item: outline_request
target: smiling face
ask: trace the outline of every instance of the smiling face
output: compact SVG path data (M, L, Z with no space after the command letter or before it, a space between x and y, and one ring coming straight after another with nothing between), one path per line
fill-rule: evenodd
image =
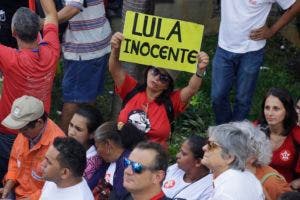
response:
M68 132L68 136L71 137L72 137L78 141L80 143L86 148L88 148L89 144L89 140L93 138L93 135L88 133L87 123L88 123L87 119L84 117L80 115L76 114L74 114L69 124Z
M283 104L282 103L277 97L270 95L268 98L267 96L264 107L264 112L265 118L269 126L274 126L283 125L283 122L286 116L286 111Z

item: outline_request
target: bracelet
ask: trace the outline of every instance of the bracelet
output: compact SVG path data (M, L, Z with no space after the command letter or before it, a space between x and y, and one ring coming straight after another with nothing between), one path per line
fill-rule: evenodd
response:
M198 70L195 74L198 78L202 78L203 80L203 76L204 78L206 74L206 70L205 70L201 72L198 72Z

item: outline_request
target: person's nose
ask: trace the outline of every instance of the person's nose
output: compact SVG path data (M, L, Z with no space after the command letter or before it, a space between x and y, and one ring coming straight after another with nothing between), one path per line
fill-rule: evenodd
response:
M76 134L74 127L70 126L69 125L68 132L68 136L75 136Z
M125 168L124 173L128 175L132 175L133 173L133 171L131 165L129 165Z
M208 151L208 145L207 144L203 146L202 149L204 151Z

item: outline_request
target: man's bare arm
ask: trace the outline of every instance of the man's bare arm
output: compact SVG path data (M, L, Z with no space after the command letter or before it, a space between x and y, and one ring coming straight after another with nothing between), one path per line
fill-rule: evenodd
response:
M80 9L79 8L68 5L65 6L65 7L58 12L58 20L59 24L67 21L76 15L80 12Z
M299 0L293 4L290 8L286 10L284 14L270 27L269 28L266 24L262 27L251 31L250 35L250 39L255 40L259 40L268 39L272 37L274 35L281 29L291 21L300 11L300 0Z
M54 3L53 0L40 0L43 10L45 14L45 17L44 24L48 23L52 23L53 24L58 25L58 18L56 8Z

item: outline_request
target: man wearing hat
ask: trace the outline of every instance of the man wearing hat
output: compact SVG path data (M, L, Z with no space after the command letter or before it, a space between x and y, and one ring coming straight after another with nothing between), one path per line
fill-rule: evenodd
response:
M41 0L46 17L43 29L43 39L39 41L38 37L41 27L39 17L28 8L22 7L17 10L13 16L11 24L11 34L17 39L18 49L16 49L0 44L0 69L3 73L3 78L2 91L0 101L0 123L9 113L14 100L26 94L26 95L35 96L44 102L45 109L48 113L50 110L52 85L60 54L60 47L58 38L57 13L53 0ZM2 180L7 170L9 155L13 142L16 137L17 133L15 130L11 130L0 124L0 180ZM14 0L10 2L16 3Z
M19 132L12 148L9 160L8 171L4 179L4 187L0 191L2 194L1 198L7 198L10 194L14 192L17 199L22 198L37 199L43 186L44 182L40 165L49 147L53 142L56 137L65 135L62 131L52 120L47 117L47 114L44 110L43 102L35 97L29 96L22 96L14 101L11 109L11 113L0 123L6 127L15 130Z

